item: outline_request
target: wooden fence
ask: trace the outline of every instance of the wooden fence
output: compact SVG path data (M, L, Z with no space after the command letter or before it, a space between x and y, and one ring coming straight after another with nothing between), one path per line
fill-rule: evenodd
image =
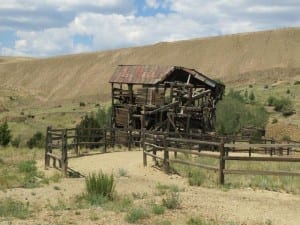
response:
M53 129L50 125L46 131L45 156L45 168L50 167L50 162L52 159L52 166L56 168L61 170L64 176L68 176L68 172L73 172L68 166L68 158L73 157L69 155L71 149L75 153L74 158L82 155L81 149L87 149L102 148L104 153L107 153L107 148L111 147L115 147L115 145L120 145L127 146L129 151L134 146L140 145L140 137L141 135L139 130L127 129L95 128L79 128L79 127L68 129Z
M218 172L220 185L225 183L225 174L242 174L261 175L294 176L300 176L300 171L271 171L249 170L242 170L226 169L226 161L237 161L274 162L282 162L299 163L300 161L299 153L300 143L275 144L274 141L253 144L249 143L244 143L240 140L233 140L227 137L226 143L224 138L206 138L210 140L201 140L197 139L172 137L168 134L160 133L153 133L144 131L142 134L143 156L143 162L144 166L147 166L147 156L153 157L154 162L161 161L166 170L169 170L170 163L178 163L188 165ZM177 158L177 153L183 153L189 155L194 155L200 157L204 157L213 158L218 160L218 165L215 166L183 160ZM174 152L174 157L170 157L170 152ZM157 152L164 152L158 156ZM287 156L282 156L285 152Z

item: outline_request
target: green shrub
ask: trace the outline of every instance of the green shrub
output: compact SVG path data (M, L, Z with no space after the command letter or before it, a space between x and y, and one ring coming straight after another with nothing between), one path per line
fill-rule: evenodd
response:
M296 81L295 80L294 85L300 85L300 81Z
M277 99L273 96L269 96L267 100L267 105L270 106L274 106L274 104Z
M206 174L202 171L198 170L190 170L188 173L188 181L191 186L201 186L204 182L206 178Z
M11 145L16 148L19 148L21 140L20 136L17 137L12 140L11 141Z
M268 120L268 114L262 106L254 104L252 105L246 104L242 101L237 98L233 98L229 96L225 96L222 101L217 104L216 117L216 130L219 134L226 135L231 134L235 134L241 131L241 128L250 126L253 127L263 128Z
M162 202L163 206L164 206L169 209L176 209L180 207L181 201L180 203L179 193L172 192L168 192L166 195L166 197L162 199Z
M36 165L36 161L32 160L28 160L26 161L22 161L18 164L18 168L19 172L23 173L24 175L22 183L23 187L27 188L31 188L38 187L39 185L39 183L38 178L42 178L43 177L42 175L38 173L38 170Z
M0 200L0 217L13 217L21 219L25 219L29 217L30 216L29 205L25 205L24 203L20 201L14 200L11 198L8 198Z
M277 118L273 118L272 123L273 124L277 123L278 121L278 119Z
M200 217L193 217L189 219L187 223L189 225L216 225L218 224L214 221L208 221Z
M249 99L251 102L255 101L255 96L253 92L251 92L249 96Z
M127 177L128 175L128 170L127 170L123 168L119 168L118 172L120 177Z
M114 178L112 174L110 175L105 174L101 172L97 173L99 174L93 173L91 174L85 178L86 187L87 193L89 196L94 196L98 197L98 196L110 199L111 201L113 198L114 190L115 186L114 182Z
M118 196L114 198L114 201L112 201L108 204L106 204L106 208L109 208L107 209L112 210L118 212L125 212L129 210L132 207L133 203L133 199L126 195L124 196Z
M86 115L82 118L80 122L77 126L79 130L78 131L79 133L78 142L99 142L103 136L103 131L99 129L101 128L100 124L94 116L94 114L90 114L92 115ZM89 144L84 147L91 149L100 147L100 145L98 144ZM96 130L90 130L86 128L100 128Z
M287 142L291 141L291 140L290 136L286 135L283 135L281 139L282 141L286 141Z
M103 127L110 127L111 121L111 113L112 109L111 106L107 108L99 107L95 117L96 117L96 119L102 128Z
M2 123L4 124L0 124L0 146L7 146L11 140L11 137L10 130L9 130L7 122Z
M161 195L165 194L170 191L173 192L179 192L180 190L178 186L176 185L167 185L158 183L156 187L157 188L159 193L157 194Z
M275 100L273 107L274 105L274 110L278 112L283 112L291 109L292 107L292 103L290 99L286 98L282 98L280 99L276 99L276 102Z
M126 218L126 221L130 223L134 223L141 219L147 218L149 216L145 209L141 207L137 208L134 208L130 210L127 214L125 220Z
M270 106L274 106L274 110L278 112L281 112L283 116L287 116L286 117L291 115L295 113L294 112L292 101L288 98L282 98L278 99L272 96L270 96L267 101L268 105Z
M26 144L27 144L27 147L31 149L35 147L38 148L44 148L45 144L45 138L42 132L39 131L35 133L32 138L29 139Z
M165 210L164 206L156 204L155 203L152 207L152 212L157 215L159 215L164 214Z

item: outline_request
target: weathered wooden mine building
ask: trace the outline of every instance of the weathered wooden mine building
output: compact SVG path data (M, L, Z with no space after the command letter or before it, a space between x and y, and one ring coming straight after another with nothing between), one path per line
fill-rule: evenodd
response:
M204 132L213 130L214 126L216 105L217 101L221 99L223 95L225 87L224 85L211 79L195 70L182 67L174 66L142 65L118 65L110 80L112 91L112 119L111 123L113 128L125 128L154 130L189 133L192 132Z

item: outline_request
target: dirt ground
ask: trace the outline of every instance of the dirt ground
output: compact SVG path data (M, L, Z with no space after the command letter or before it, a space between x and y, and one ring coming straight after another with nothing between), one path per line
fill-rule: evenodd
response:
M135 200L134 204L138 206L143 204L146 201L161 201L157 195L157 183L169 185L173 184L178 186L182 191L180 192L181 208L174 210L168 210L162 215L152 215L146 219L138 221L136 224L156 224L160 221L167 220L176 225L186 224L189 218L199 216L208 220L214 220L221 224L234 224L261 225L265 224L280 225L296 225L300 224L300 196L291 194L260 190L244 189L232 189L228 190L215 188L215 189L189 186L186 179L176 175L169 175L151 166L143 167L142 162L142 151L133 151L129 152L117 152L71 159L68 166L86 175L92 172L101 170L107 173L114 173L116 178L116 190L118 194L147 193L145 199L141 200ZM105 210L100 207L96 207L87 209L68 209L53 211L48 206L58 204L58 199L68 201L84 191L84 178L68 178L62 180L58 183L52 183L43 187L31 189L25 189L19 188L0 192L0 198L12 197L28 203L35 211L32 218L24 220L15 219L7 221L0 218L0 225L13 224L94 224L109 224L113 225L122 224L129 224L124 220L126 213ZM126 176L120 176L119 169L126 171ZM45 173L51 173L55 169L50 169ZM97 219L92 219L91 214L96 215ZM41 170L43 170L42 162L40 162Z

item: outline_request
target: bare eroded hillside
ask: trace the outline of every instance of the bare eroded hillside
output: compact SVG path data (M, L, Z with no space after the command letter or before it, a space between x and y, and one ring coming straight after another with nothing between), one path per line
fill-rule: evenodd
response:
M15 91L35 96L42 100L78 99L88 97L95 97L102 100L108 100L110 95L110 87L108 80L113 71L118 64L150 64L179 65L196 69L214 78L221 79L228 84L240 82L258 82L265 79L279 79L283 77L293 80L296 76L300 76L300 28L291 28L278 30L232 35L167 43L159 43L154 45L108 51L39 59L25 58L14 60L1 57L0 66L1 89L11 89Z

